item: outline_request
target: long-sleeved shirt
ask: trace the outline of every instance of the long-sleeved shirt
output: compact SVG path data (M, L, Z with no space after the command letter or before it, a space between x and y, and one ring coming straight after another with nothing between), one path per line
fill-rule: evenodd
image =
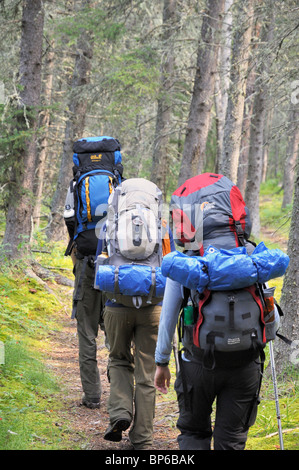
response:
M167 279L165 289L161 314L160 319L158 336L155 354L155 361L161 363L165 363L169 361L172 349L172 342L175 331L182 302L184 296L183 291L183 286L179 283L168 278Z

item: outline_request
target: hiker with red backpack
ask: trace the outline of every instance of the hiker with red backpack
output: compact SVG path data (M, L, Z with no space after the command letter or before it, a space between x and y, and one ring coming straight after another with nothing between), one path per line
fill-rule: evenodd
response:
M175 383L179 407L179 418L177 424L179 431L178 441L180 450L210 450L212 439L215 450L241 450L245 448L249 427L253 425L256 418L265 357L264 350L267 341L274 340L279 322L279 308L273 296L274 289L267 288L267 281L284 274L288 264L288 257L279 250L268 250L263 243L257 246L248 240L251 228L249 212L238 188L227 178L222 175L206 173L188 180L173 193L170 209L175 229L176 242L184 248L184 252L174 252L165 257L162 264L162 273L167 277L155 356L156 365L155 386L161 393L167 393L171 377L168 365L172 349L172 340L179 323L179 341L183 346L179 353L179 370ZM215 424L211 421L212 407L216 398Z

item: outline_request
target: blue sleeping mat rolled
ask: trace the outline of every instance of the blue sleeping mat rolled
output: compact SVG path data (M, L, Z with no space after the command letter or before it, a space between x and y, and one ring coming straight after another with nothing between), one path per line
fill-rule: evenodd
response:
M162 274L180 283L190 289L195 289L202 293L205 288L212 290L230 290L243 288L253 285L255 282L264 283L270 280L284 275L289 263L289 257L279 249L268 249L263 242L256 247L251 255L248 255L245 247L241 247L230 250L217 249L211 246L208 247L203 256L196 256L192 257L176 251L165 256L162 263Z
M149 294L152 283L152 266L136 265L129 265L125 265L119 266L118 279L119 289L119 293L123 295L134 296L146 296ZM96 273L96 285L100 290L108 292L114 292L115 288L115 273L116 267L113 265L100 265ZM162 274L160 267L155 267L155 273L156 283L154 296L163 298L166 280L166 279Z

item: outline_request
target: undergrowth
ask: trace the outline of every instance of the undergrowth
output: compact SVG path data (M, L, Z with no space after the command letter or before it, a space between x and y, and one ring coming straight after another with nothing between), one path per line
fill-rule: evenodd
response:
M45 357L51 348L51 341L48 335L61 328L61 314L65 309L69 309L69 295L62 296L64 289L50 284L53 289L53 295L34 279L23 274L27 260L22 260L18 265L2 264L0 270L0 340L1 344L0 369L0 450L20 450L41 449L48 450L68 448L68 423L59 424L59 412L61 408L61 386L45 365ZM47 246L48 254L37 254L36 258L42 260L45 264L55 266L59 268L67 263L63 257L62 246L57 245L51 248Z

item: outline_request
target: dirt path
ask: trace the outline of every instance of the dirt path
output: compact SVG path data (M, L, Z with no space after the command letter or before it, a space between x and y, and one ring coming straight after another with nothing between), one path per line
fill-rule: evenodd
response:
M52 353L47 362L50 369L58 378L64 390L63 397L65 405L64 410L61 414L61 422L65 420L71 423L71 439L79 448L89 450L128 450L132 449L128 436L128 431L123 433L123 440L119 443L108 442L102 438L109 423L109 417L107 411L107 402L109 395L109 385L106 374L107 360L107 350L104 344L104 337L102 332L99 333L98 344L98 362L102 386L101 409L91 410L81 405L82 392L78 364L78 346L76 330L76 322L65 315L62 321L62 329L51 334ZM178 415L176 402L163 402L159 396L157 398L156 413L154 425L154 441L153 450L178 450L176 439L178 432L175 427Z

